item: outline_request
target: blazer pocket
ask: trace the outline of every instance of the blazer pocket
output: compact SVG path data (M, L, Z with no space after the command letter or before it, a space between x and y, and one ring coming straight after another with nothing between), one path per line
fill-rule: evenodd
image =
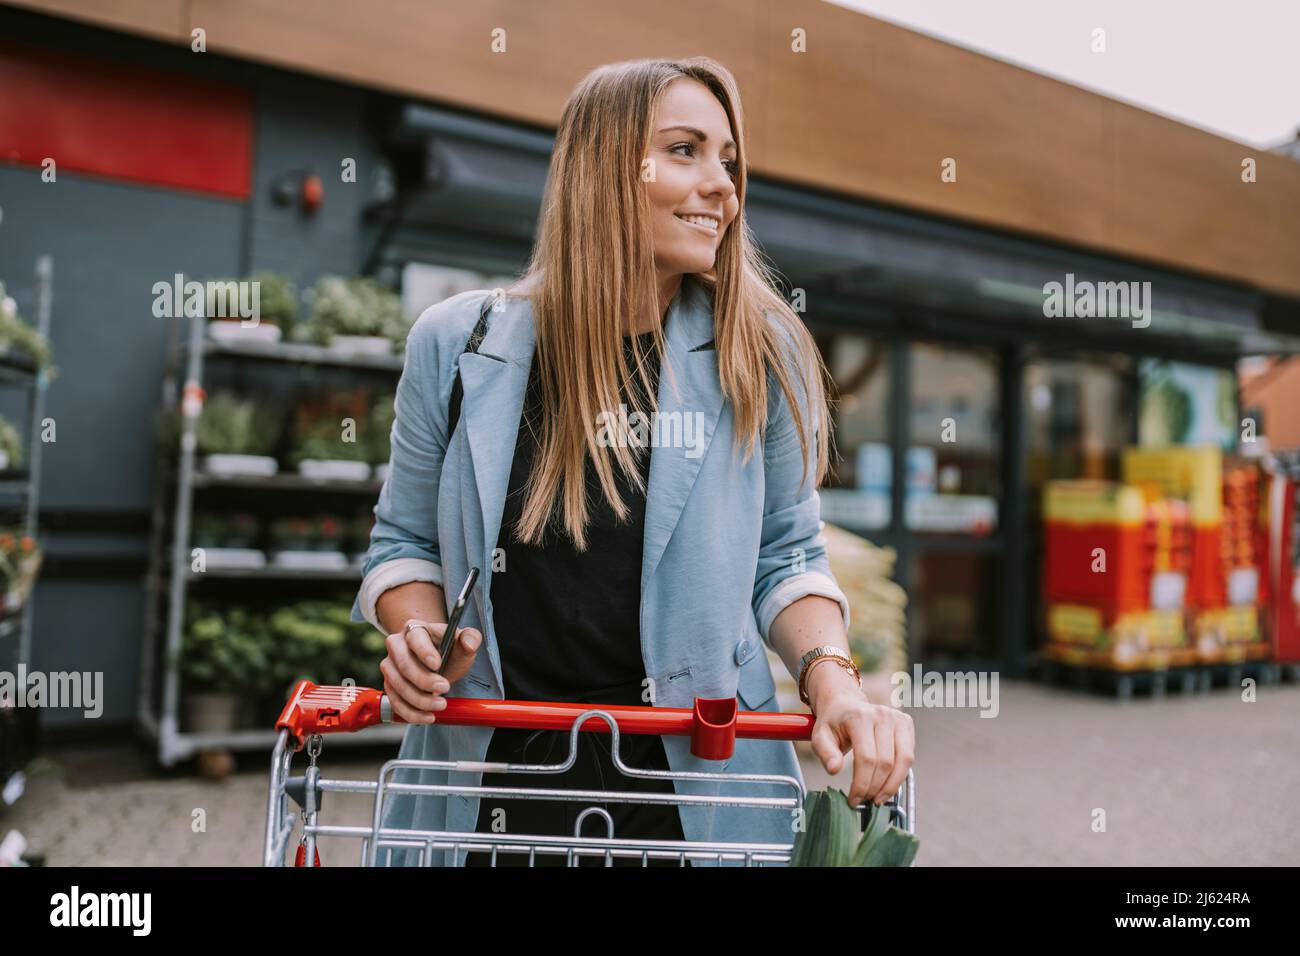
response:
M760 643L760 648L739 666L738 694L746 710L754 711L762 709L775 696L776 690L767 656Z
M493 686L490 682L471 674L467 674L461 679L482 688L490 690Z

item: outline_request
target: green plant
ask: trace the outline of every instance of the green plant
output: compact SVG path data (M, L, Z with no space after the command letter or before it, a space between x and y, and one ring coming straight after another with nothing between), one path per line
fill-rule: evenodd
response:
M6 295L4 285L0 282L0 351L15 349L30 355L39 368L48 368L52 361L52 349L48 340L18 315L16 302L13 298Z
M796 835L789 865L798 867L847 866L909 866L919 848L919 841L915 836L892 824L889 806L869 805L865 830L860 830L857 812L850 806L844 793L836 788L821 791L809 791L805 797L803 827Z
M256 315L259 321L279 326L285 335L292 331L296 318L298 305L296 285L287 277L270 271L261 271L242 279L229 278L213 280L206 284L206 316L213 318L248 319L238 310L241 303L252 308L251 283L257 282ZM242 291L232 297L230 293L242 287Z
M351 622L351 594L340 593L331 599L307 600L269 610L192 599L188 604L181 652L177 660L187 691L229 692L257 698L285 694L297 680L308 679L320 684L337 685L350 678L359 686L383 686L378 666L386 653L385 636L370 625Z
M193 547L212 548L221 547L226 533L226 520L221 516L212 512L196 512L193 517L191 538Z
M384 637L370 625L351 622L351 608L347 600L304 600L273 612L270 618L270 629L276 640L278 650L274 674L280 686L286 688L298 680L307 679L323 684L337 684L349 676L360 686L375 686L379 681L378 665L383 656ZM372 632L379 640L377 649L374 639L366 632Z
M1187 391L1171 378L1166 376L1158 379L1143 388L1139 408L1139 431L1143 445L1158 447L1179 444L1185 440L1193 418L1193 402Z
M209 397L196 423L197 450L203 454L235 454L266 455L274 448L281 431L281 416L277 408L265 402L243 397L234 392L219 390Z
M368 392L364 387L345 392L327 392L301 401L295 406L292 443L288 456L289 465L296 466L305 459L367 462L371 460L372 448L368 438L370 427Z
M0 580L4 593L12 590L26 578L29 584L34 579L35 569L39 567L39 563L33 566L32 562L40 562L40 551L34 538L24 533L21 528L0 529Z
M283 517L273 521L270 528L271 546L278 550L308 550L314 545L315 537L313 524L309 519L301 517Z
M259 529L259 521L255 516L247 513L237 512L229 515L229 524L224 541L225 546L229 547L244 548L252 547Z
M403 316L399 297L369 277L346 278L335 275L328 275L320 278L308 295L311 302L310 318L305 326L295 330L295 339L328 345L334 335L383 336L395 341L404 341L410 325Z
M335 551L340 550L343 544L343 524L337 517L327 514L323 514L311 519L314 531L314 539L317 550L326 551Z
M262 615L239 606L216 610L198 602L190 602L179 664L188 691L251 694L265 693L271 686L273 644Z
M268 271L253 273L249 280L259 282L259 302L261 319L278 325L286 335L291 331L296 322L298 310L298 293L296 285L288 277Z
M4 466L5 470L19 469L24 460L24 454L22 442L16 428L8 419L0 414L0 448L7 458L7 462Z

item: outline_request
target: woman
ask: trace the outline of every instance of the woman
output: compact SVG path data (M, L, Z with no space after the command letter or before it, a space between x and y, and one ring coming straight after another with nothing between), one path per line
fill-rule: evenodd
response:
M390 475L381 492L354 620L368 620L389 636L381 668L394 711L409 723L402 758L558 763L570 752L568 735L438 724L444 696L692 706L695 697L739 697L742 710L777 710L763 644L775 649L805 691L816 719L811 747L832 775L853 751L852 803L883 802L899 789L913 760L914 732L908 715L867 701L846 650L849 607L826 561L816 490L828 463L826 372L807 329L773 286L743 221L746 172L742 111L733 76L712 59L626 61L596 69L579 84L561 115L532 263L506 295L464 292L428 309L412 327L397 396ZM571 834L578 806L491 797L397 794L386 804L384 826L434 831ZM396 781L457 786L575 786L701 794L789 795L791 790L650 777L629 779L612 767L607 734L582 733L576 762L565 776L400 770ZM617 837L789 844L792 822L746 808L606 804ZM693 757L685 738L626 737L619 744L626 765L659 770L773 774L802 780L791 743L741 740L723 765ZM435 674L447 609L472 565L484 571L454 645L446 678ZM457 370L463 385L463 410L453 430L449 408ZM465 348L485 308L487 331L476 352ZM463 865L466 852L432 853L433 864ZM418 863L418 855L399 851L380 861ZM607 835L589 821L582 835Z

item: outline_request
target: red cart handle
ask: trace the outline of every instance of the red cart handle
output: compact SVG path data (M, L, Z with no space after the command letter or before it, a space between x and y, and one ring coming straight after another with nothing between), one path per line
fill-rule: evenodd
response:
M733 755L735 738L782 740L809 740L814 723L814 715L757 711L739 711L737 698L696 698L694 709L464 698L446 698L447 708L434 713L440 724L569 731L578 715L593 709L605 710L615 719L620 733L691 736L691 753L704 759L723 760ZM353 686L321 686L305 680L298 682L275 726L292 733L300 750L307 735L357 731L380 723L403 722L393 711L386 695L378 690ZM609 733L611 727L602 719L589 719L582 724L580 731Z

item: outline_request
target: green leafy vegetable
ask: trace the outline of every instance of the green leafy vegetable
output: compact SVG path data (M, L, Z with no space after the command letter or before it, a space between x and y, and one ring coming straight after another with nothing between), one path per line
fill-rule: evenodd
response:
M790 865L795 867L828 866L910 866L919 848L919 840L913 835L892 824L890 807L871 805L865 812L868 817L865 832L860 830L858 813L848 802L845 794L837 789L806 793L804 828L797 834L792 851Z

